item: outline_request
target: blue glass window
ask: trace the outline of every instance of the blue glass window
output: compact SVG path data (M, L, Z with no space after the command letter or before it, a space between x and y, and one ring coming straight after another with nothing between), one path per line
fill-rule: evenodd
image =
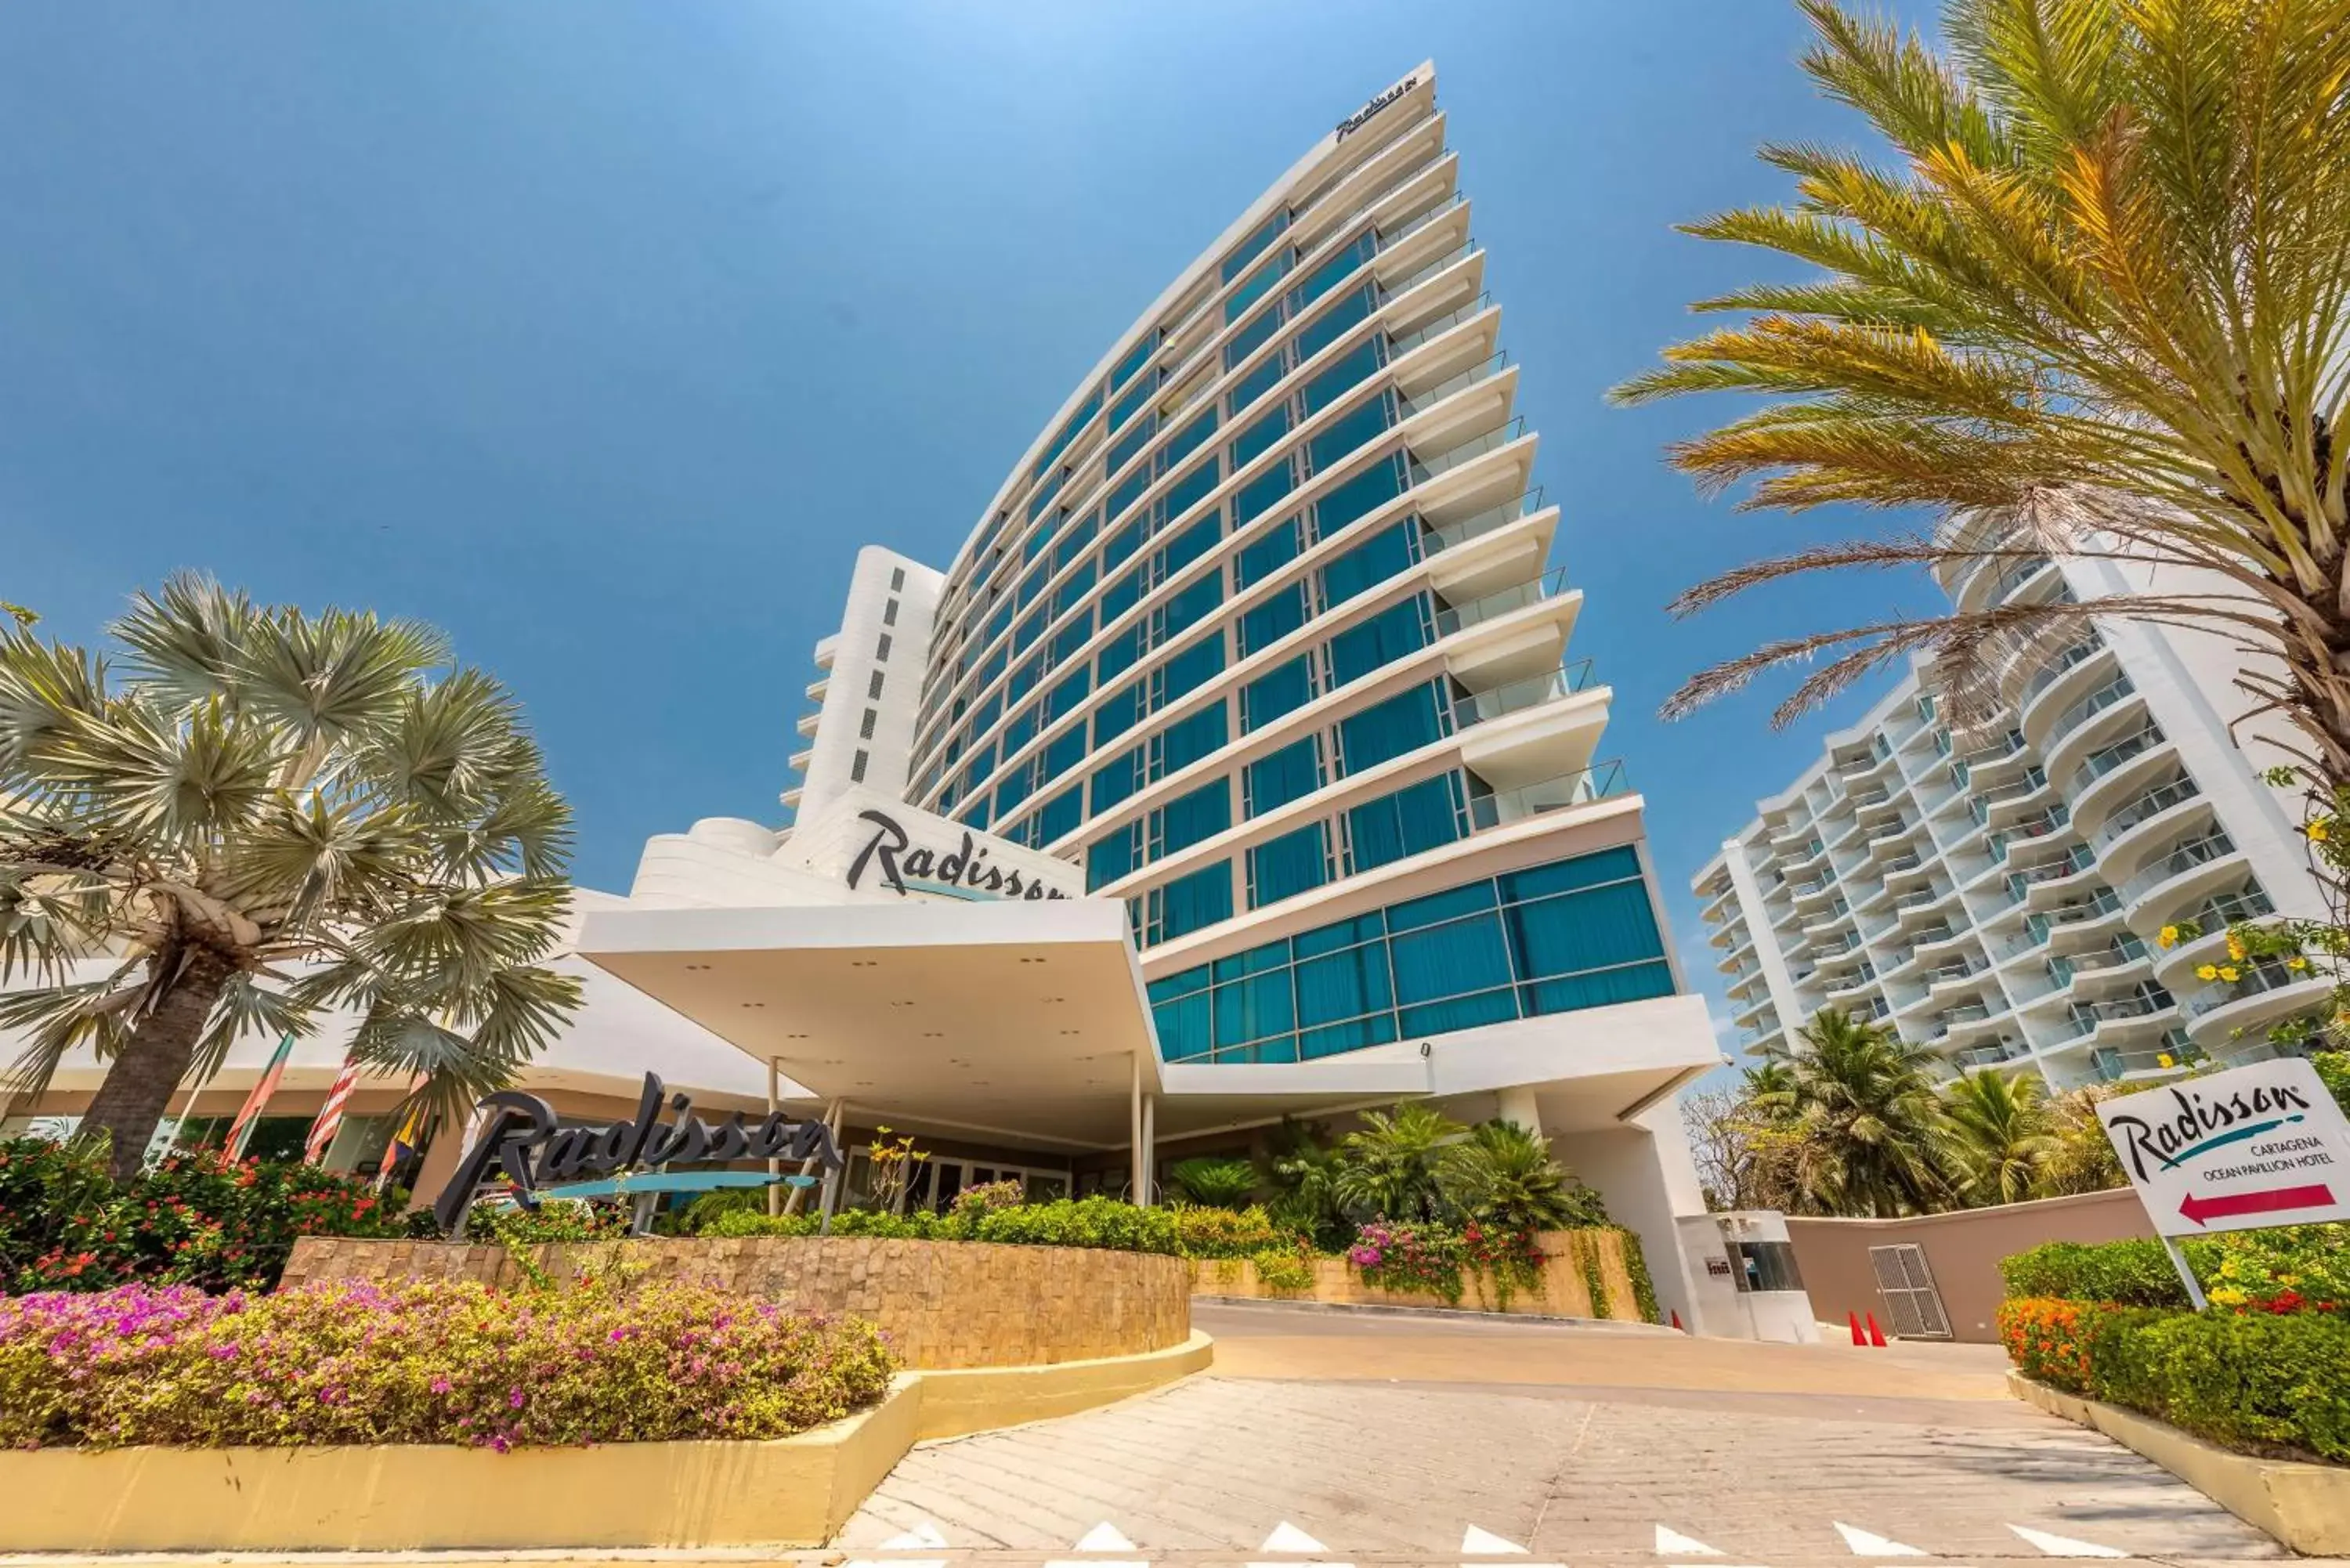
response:
M1513 981L1506 942L1499 915L1488 912L1389 937L1389 956L1399 1002L1406 1004L1494 988L1507 989Z
M1245 590L1298 556L1301 547L1299 522L1293 517L1274 525L1256 540L1240 549L1234 556L1233 571L1235 589Z
M1144 924L1145 941L1153 943L1174 940L1230 918L1232 913L1232 891L1230 862L1219 862L1149 890Z
M1220 269L1220 283L1228 284L1287 228L1290 215L1285 206L1279 209L1233 251L1222 264Z
M993 808L995 816L1000 820L1006 817L1033 793L1036 781L1034 764L1024 764L1014 769L997 787Z
M1274 508L1293 490L1295 483L1290 461L1276 463L1266 472L1243 485L1234 498L1234 525L1238 527Z
M1305 585L1297 581L1274 591L1270 597L1241 616L1238 625L1240 658L1248 658L1305 625L1307 612Z
M1149 776L1154 779L1173 774L1223 747L1229 739L1225 705L1220 701L1162 729L1149 742L1151 763Z
M1520 975L1532 979L1619 966L1658 957L1662 946L1644 880L1634 880L1513 906L1505 914L1514 958Z
M1146 332L1141 338L1118 363L1112 371L1109 385L1114 389L1121 386L1141 368L1157 349L1163 337L1162 329L1153 328Z
M1077 828L1083 818L1084 785L1076 784L1045 802L1035 818L1034 843L1040 847L1050 845Z
M1159 467L1162 472L1171 469L1201 445L1217 427L1217 412L1212 405L1170 438L1159 460Z
M1091 810L1096 815L1100 815L1132 795L1141 784L1142 751L1138 747L1119 756L1094 772L1091 777Z
M1324 784L1319 736L1310 735L1278 749L1250 763L1244 771L1245 810L1253 818L1313 793Z
M1138 420L1128 431L1111 443L1106 455L1106 472L1115 472L1122 468L1140 452L1155 435L1159 424L1155 412Z
M1328 538L1377 508L1402 494L1407 487L1403 456L1398 452L1380 459L1325 493L1315 504L1316 539Z
M1289 291L1288 306L1294 315L1343 281L1377 253L1378 242L1375 234L1367 230L1353 242L1338 251Z
M1035 733L1037 719L1036 709L1032 706L1014 715L1005 725L1002 733L1002 745L1006 755L1015 754L1027 744Z
M1159 553L1159 580L1164 581L1177 575L1185 567L1214 548L1222 535L1221 514L1211 513L1171 535Z
M1053 557L1053 570L1056 573L1066 568L1092 541L1097 534L1100 514L1094 511L1075 525L1066 529L1055 548Z
M1044 782L1048 784L1058 779L1078 764L1088 752L1086 727L1082 722L1059 734L1048 742L1044 758Z
M1277 351L1269 355L1259 364L1234 379L1227 395L1227 406L1230 411L1237 413L1256 402L1282 380L1291 368L1283 353ZM1228 348L1227 369L1245 356L1232 353Z
M1294 971L1299 1023L1311 1026L1356 1018L1391 1008L1393 1001L1385 943L1375 940L1369 943L1311 958L1301 955Z
M1139 836L1137 824L1128 823L1088 846L1087 858L1087 891L1092 892L1130 873L1139 863Z
M1139 622L1107 641L1096 658L1097 679L1106 682L1132 666L1139 656L1142 628Z
M1350 549L1332 558L1322 570L1325 602L1335 606L1405 571L1418 560L1419 532L1417 523L1408 519L1373 534Z
M1207 1056L1213 1046L1211 1032L1211 995L1204 988L1194 993L1163 1001L1153 1000L1152 1008L1154 1023L1163 1054L1168 1061L1191 1060Z
M1425 647L1430 639L1426 596L1415 595L1360 621L1331 638L1327 645L1332 682L1341 687Z
M1111 405L1107 427L1113 431L1118 430L1140 409L1146 404L1160 379L1161 371L1154 369L1139 379ZM1113 471L1118 464L1114 461L1110 465Z
M1040 638L1050 618L1049 607L1040 607L1036 612L1024 618L1015 629L1012 647L1015 654L1024 651Z
M1017 606L1023 609L1035 601L1049 576L1049 565L1039 566L1030 571L1018 584L1016 595Z
M1071 659L1092 637L1092 612L1088 609L1074 617L1055 634L1049 645L1050 659L1056 664Z
M1050 503L1069 475L1069 469L1064 468L1053 473L1051 478L1036 487L1028 504L1027 518L1033 524ZM1049 540L1055 524L1048 523L1044 527L1032 530L1024 544L1024 559L1033 559Z
M1139 600L1144 567L1139 566L1111 583L1104 589L1099 604L1100 615L1105 625L1113 621Z
M1049 614L1055 619L1085 599L1092 591L1096 579L1096 569L1092 562L1087 561L1070 572L1056 587L1051 598ZM1090 625L1090 614L1086 618Z
M1133 556L1142 542L1144 532L1141 521L1138 519L1113 533L1105 542L1100 560L1100 568L1105 576Z
M1285 247L1234 288L1225 300L1224 316L1227 324L1238 320L1254 301L1263 296L1290 269L1293 259Z
M1159 670L1160 696L1155 707L1162 707L1192 691L1222 671L1225 663L1225 639L1221 628L1171 657Z
M1081 664L1076 670L1058 682L1051 689L1046 698L1045 717L1047 723L1059 720L1076 710L1091 690L1091 670Z
M1506 874L1498 879L1502 899L1506 902L1530 900L1552 894L1639 877L1641 871L1637 852L1627 845L1571 859Z
M1301 655L1276 667L1243 688L1242 696L1243 732L1250 732L1309 702L1315 694L1310 655Z
M1397 933L1435 924L1498 907L1497 888L1492 881L1479 881L1388 907L1386 913L1388 931Z
M1222 603L1223 590L1222 573L1211 571L1179 592L1170 596L1155 614L1155 643L1164 645L1212 614ZM1221 653L1216 667L1222 668Z
M1236 434L1231 445L1232 461L1236 470L1272 447L1289 432L1290 427L1289 412L1285 406L1276 406L1264 415Z
M964 787L967 791L987 777L993 770L995 756L994 744L991 742L974 745L964 775Z
M1131 682L1125 687L1107 695L1097 709L1092 718L1094 746L1099 749L1132 728L1140 717L1140 682Z
M1298 330L1295 341L1296 356L1300 361L1313 357L1369 317L1376 303L1372 287L1367 284L1340 299Z
M1444 732L1433 685L1421 684L1345 717L1338 723L1340 753L1347 774L1356 774L1441 739Z
M1465 808L1459 774L1446 773L1353 807L1347 815L1352 873L1358 873L1456 841L1467 831Z
M1040 477L1076 435L1101 408L1103 398L1102 389L1097 385L1064 423L1053 442L1039 458L1032 468L1032 478Z
M1231 788L1228 779L1218 779L1174 798L1149 814L1149 835L1153 859L1177 853L1229 829L1232 825Z
M1376 372L1384 362L1383 341L1376 336L1340 357L1329 367L1306 382L1302 390L1303 402L1308 418L1336 402Z
M1310 471L1318 473L1327 471L1344 458L1375 440L1393 423L1394 410L1392 394L1382 391L1345 413L1308 442Z
M1105 507L1106 514L1114 519L1125 514L1148 489L1152 477L1146 469L1139 469L1112 490ZM1105 570L1113 564L1106 560ZM1139 529L1135 536L1138 543L1139 535ZM1130 545L1126 553L1132 554Z
M1326 823L1315 822L1257 845L1247 851L1250 908L1261 908L1326 884L1330 872Z
M1036 686L1041 678L1043 666L1041 659L1030 659L1014 670L1006 689L1006 702L1016 703Z
M995 724L1002 704L1000 697L992 695L974 711L970 729L973 734L982 736ZM1003 753L1008 757L1011 753L1008 746Z
M1170 521L1183 515L1211 493L1219 482L1221 472L1220 459L1212 455L1170 486L1163 500L1160 516Z
M1214 1042L1218 1060L1243 1061L1294 1060L1294 1008L1287 973L1274 972L1218 984L1212 993Z

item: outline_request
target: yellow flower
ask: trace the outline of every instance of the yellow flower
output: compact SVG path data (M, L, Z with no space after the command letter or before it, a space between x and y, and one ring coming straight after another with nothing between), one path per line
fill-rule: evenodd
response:
M2287 960L2286 966L2289 970L2297 972L2306 971L2309 966L2306 958L2295 956Z
M2304 830L2306 836L2311 841L2322 843L2328 841L2330 832L2329 824L2323 819L2311 822Z
M2220 966L2219 972L2220 978L2229 982L2235 982L2240 977L2240 972L2236 967L2231 965Z
M2178 930L2177 925L2165 925L2159 931L2158 940L2160 946L2166 949L2175 946L2178 939Z
M2241 939L2231 933L2227 940L2227 950L2230 958L2240 961L2245 959L2247 955L2245 947Z
M2199 966L2195 972L2198 978L2207 981L2216 980L2218 973L2218 970L2214 965L2207 963Z

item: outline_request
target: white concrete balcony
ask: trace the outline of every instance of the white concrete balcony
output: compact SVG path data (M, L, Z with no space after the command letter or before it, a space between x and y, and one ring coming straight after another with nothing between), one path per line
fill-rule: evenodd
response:
M792 772L805 776L812 758L812 748L805 748L792 753L787 760L787 768Z
M2032 743L2044 745L2058 716L2080 699L2109 680L2120 670L2116 650L2094 635L2060 651L2026 679L2018 698L2017 724Z
M2275 914L2273 904L2263 892L2246 885L2217 895L2192 909L2172 914L2163 924L2191 925L2198 934L2165 950L2158 945L2154 951L2155 978L2176 992L2189 989L2197 983L2193 972L2203 964L2222 962L2228 951L2227 933L2236 924L2264 919Z
M2063 779L2075 776L2090 757L2103 753L2148 724L2145 696L2122 675L2116 675L2059 714L2044 751L2044 768L2051 778ZM2077 799L2079 790L2070 791Z
M807 684L804 691L806 697L811 701L820 706L824 700L828 688L829 677L828 673Z
M2215 831L2189 840L2150 862L2119 888L2126 916L2134 929L2148 929L2168 922L2174 914L2190 909L2224 889L2239 886L2250 872L2249 862L2225 832Z
M800 737L812 739L816 732L821 715L819 710L802 714L795 722L795 732Z
M2106 813L2159 781L2178 765L2177 751L2158 726L2148 721L2133 730L2112 738L2084 757L2067 776L2057 774L2075 818L2087 824L2101 824Z
M2295 971L2285 961L2273 960L2231 966L2239 973L2237 981L2218 980L2183 996L2179 1006L2191 1037L2206 1049L2215 1051L2241 1035L2264 1036L2269 1029L2298 1015L2330 1006L2334 981L2314 964Z

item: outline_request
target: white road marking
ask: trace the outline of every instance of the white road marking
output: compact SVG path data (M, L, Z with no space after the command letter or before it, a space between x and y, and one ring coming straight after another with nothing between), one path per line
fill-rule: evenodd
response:
M1317 1553L1329 1550L1323 1543L1288 1521L1283 1520L1265 1540L1260 1550L1287 1553ZM1298 1568L1295 1564L1252 1562L1247 1568ZM1352 1563L1319 1562L1310 1568L1353 1568Z
M947 1548L948 1543L939 1527L930 1519L922 1518L910 1529L885 1540L879 1550L889 1551L936 1550Z
M1922 1557L1929 1554L1918 1549L1851 1526L1840 1521L1832 1521L1852 1553L1856 1556L1877 1558L1889 1557Z
M1075 1550L1094 1553L1140 1550L1121 1532L1106 1521L1097 1523L1076 1543ZM1065 1559L1048 1560L1042 1568L1149 1568L1149 1563L1140 1559L1106 1559L1096 1557L1080 1560Z
M1462 1555L1526 1555L1527 1548L1473 1525L1466 1527L1460 1549Z
M2125 1558L2128 1552L2099 1544L2011 1523L2008 1528L2020 1538L2049 1555L2069 1557L2103 1558Z
M1674 1531L1659 1523L1655 1528L1653 1551L1659 1556L1721 1556L1721 1551L1695 1539Z

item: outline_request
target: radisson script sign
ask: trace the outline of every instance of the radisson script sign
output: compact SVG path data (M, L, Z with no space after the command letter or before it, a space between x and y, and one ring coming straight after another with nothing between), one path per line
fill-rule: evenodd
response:
M2158 1232L2166 1236L2350 1219L2350 1125L2310 1063L2302 1058L2283 1058L2189 1079L2101 1102L2096 1108L2123 1168Z
M1336 129L1336 138L1340 140L1357 130L1372 118L1419 85L1419 79L1416 75L1408 78L1366 103L1364 107L1338 123Z
M819 1120L795 1120L780 1110L749 1124L739 1111L713 1126L692 1116L691 1096L682 1092L666 1097L672 1121L661 1121L666 1089L658 1075L646 1073L636 1116L602 1127L562 1127L552 1106L536 1096L513 1090L495 1092L478 1102L479 1128L435 1205L435 1216L446 1234L456 1235L484 1183L501 1177L513 1183L526 1206L545 1197L586 1197L765 1183L764 1174L681 1171L680 1168L720 1166L744 1160L815 1160L828 1170L839 1170L845 1164L828 1127ZM662 1169L674 1173L630 1179L629 1173Z
M1009 900L1067 899L1070 895L1042 881L1034 873L987 863L988 848L965 829L956 848L943 851L913 843L906 828L889 815L874 808L859 811L858 819L872 824L874 831L848 866L845 881L853 890L871 870L880 885L904 897L914 891L936 892L961 898L997 898Z

